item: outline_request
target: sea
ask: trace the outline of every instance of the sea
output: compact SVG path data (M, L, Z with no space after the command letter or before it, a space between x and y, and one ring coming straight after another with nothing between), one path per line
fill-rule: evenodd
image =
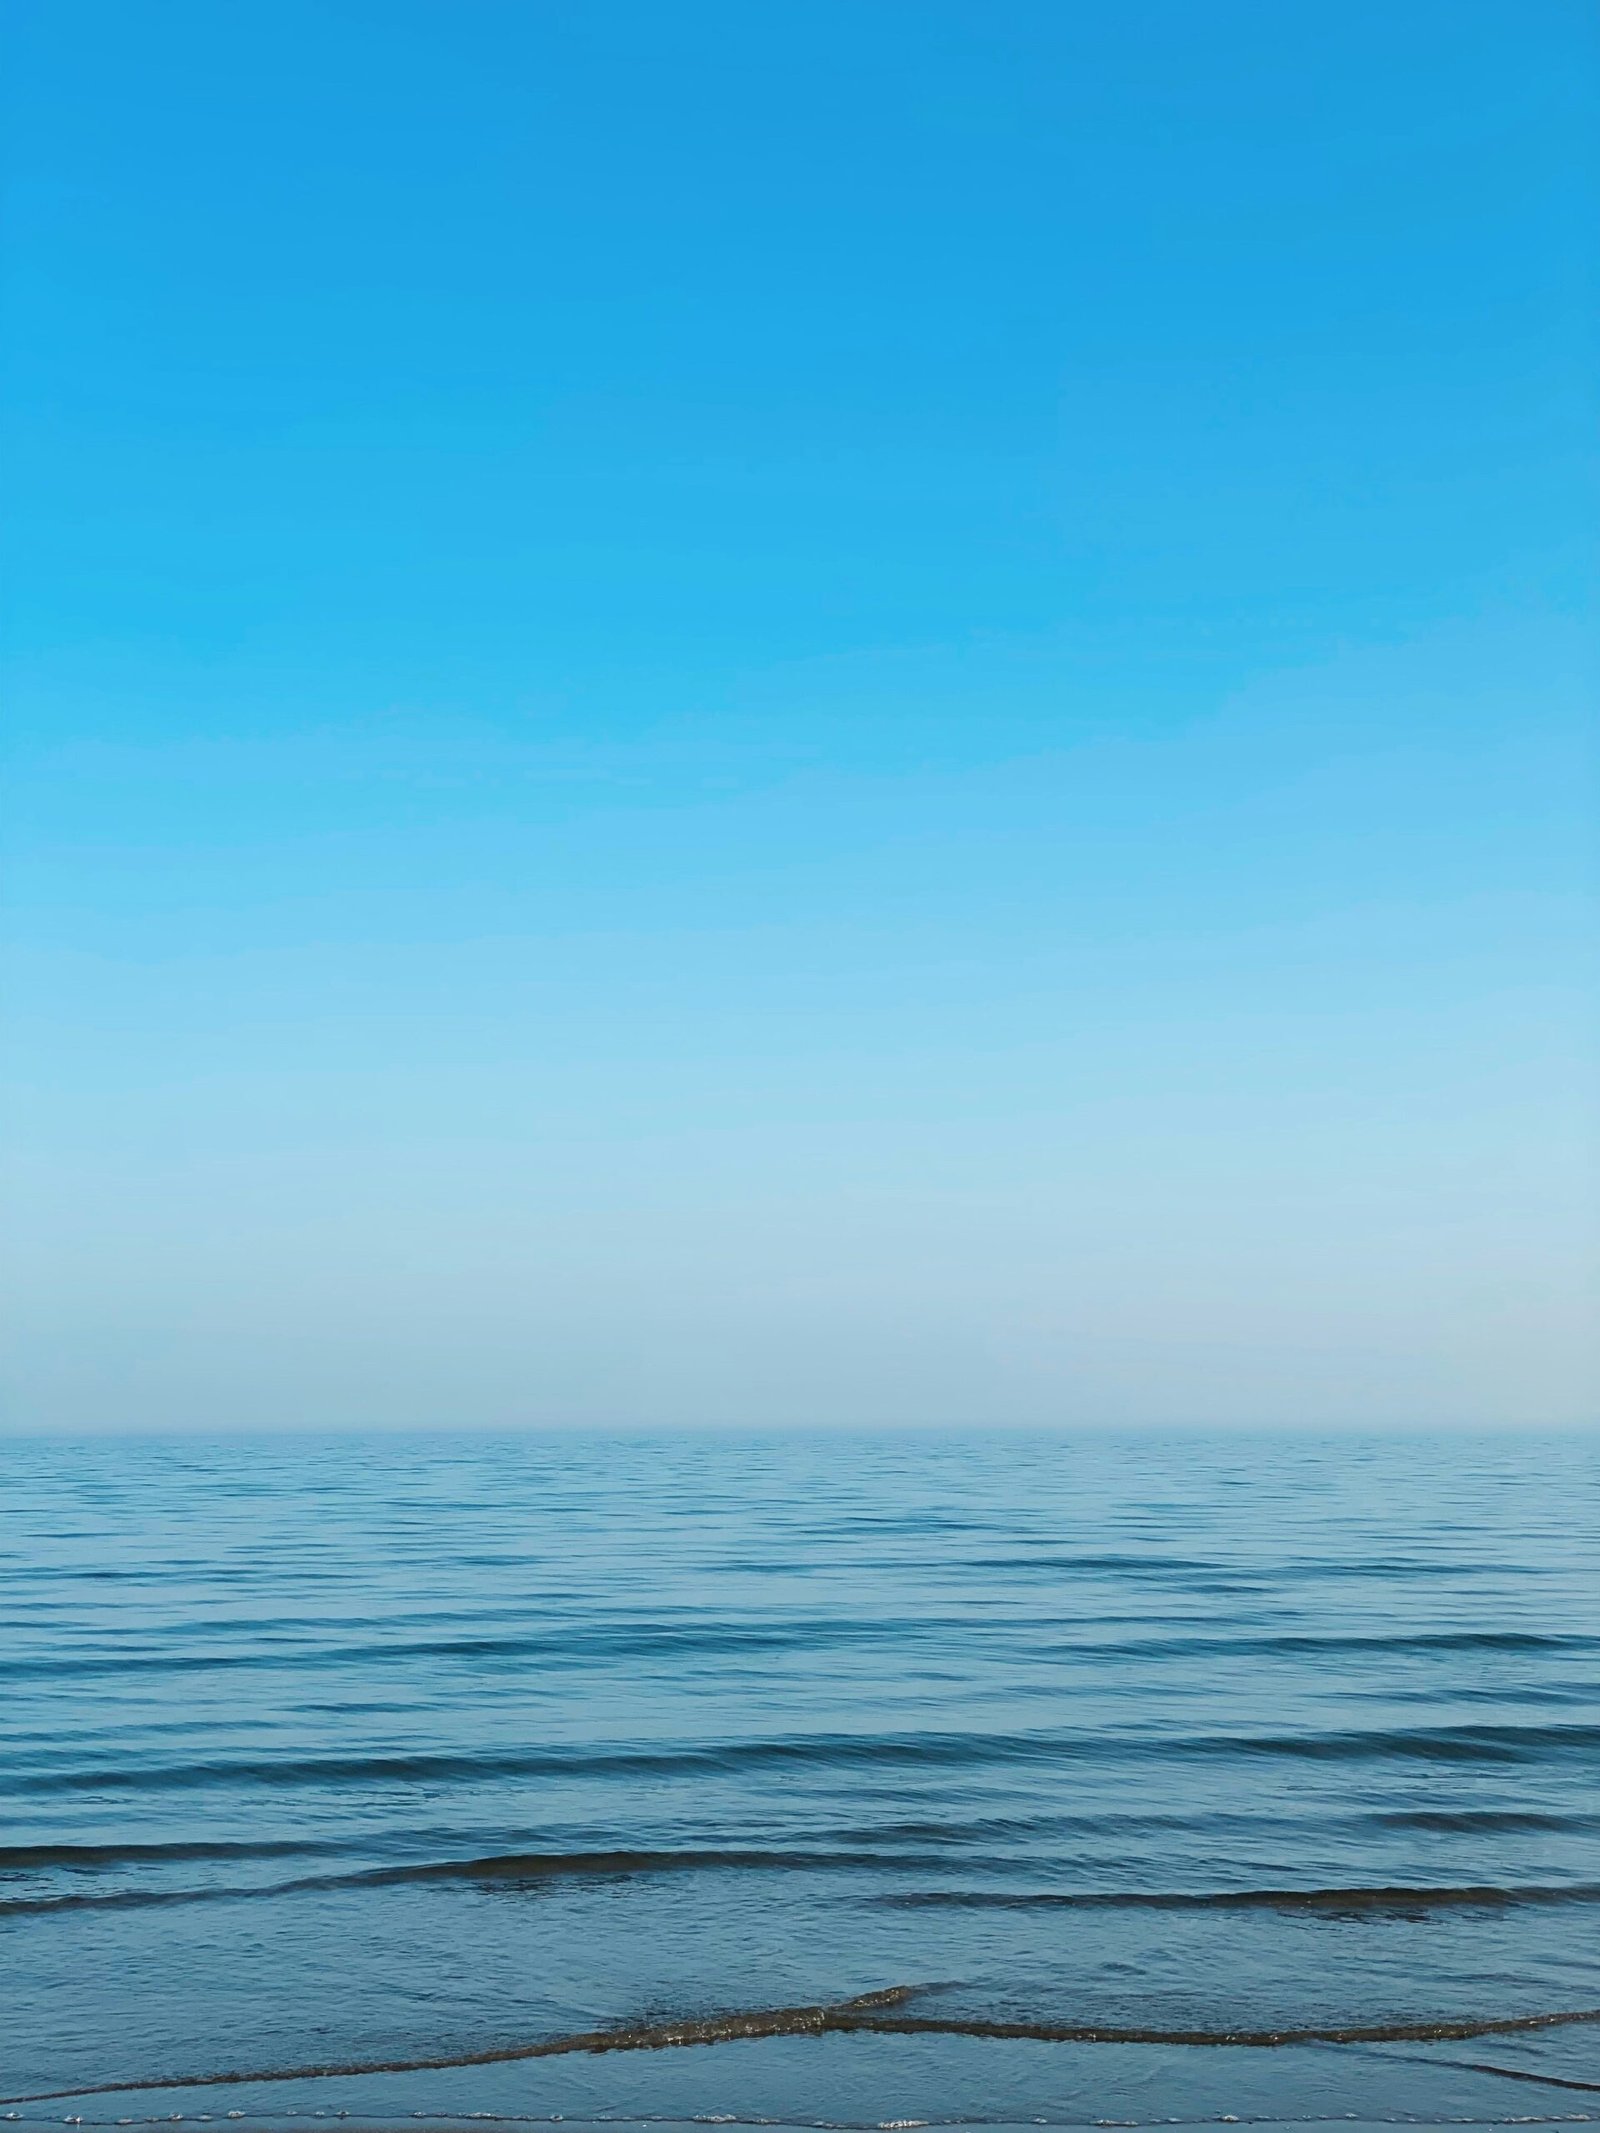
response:
M0 2118L25 2125L772 2125L814 2127L1595 2123L1600 2120L1600 1445L1593 1436L1055 1436L955 1434L111 1437L0 1443Z

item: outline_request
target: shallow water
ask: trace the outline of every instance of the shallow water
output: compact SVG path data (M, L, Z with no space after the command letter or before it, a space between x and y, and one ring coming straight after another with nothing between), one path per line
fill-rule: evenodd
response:
M1584 1438L1411 1440L592 1438L9 1442L0 1541L5 1824L0 1855L0 2095L25 2118L463 2118L1083 2121L1600 2118L1600 1451Z

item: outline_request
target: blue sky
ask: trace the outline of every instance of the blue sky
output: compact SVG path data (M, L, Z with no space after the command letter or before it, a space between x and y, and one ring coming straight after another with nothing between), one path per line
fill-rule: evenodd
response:
M7 16L5 1060L12 1295L5 1411L11 1427L787 1423L1545 1423L1595 1416L1594 633L1596 30L1579 0L1050 5L311 0L14 0Z

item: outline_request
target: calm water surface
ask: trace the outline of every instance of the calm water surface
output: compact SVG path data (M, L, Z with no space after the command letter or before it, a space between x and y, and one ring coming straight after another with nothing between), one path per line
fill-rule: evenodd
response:
M710 1438L19 1443L0 1446L4 1845L0 1850L0 2094L22 2119L455 2119L1092 2122L1221 2119L1600 2119L1600 1459L1594 1439L1325 1440Z

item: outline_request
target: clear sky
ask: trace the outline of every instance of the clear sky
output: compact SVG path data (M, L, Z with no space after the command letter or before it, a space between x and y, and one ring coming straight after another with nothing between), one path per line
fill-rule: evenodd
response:
M9 1424L15 1428L532 1423L1547 1423L1595 1417L1594 510L1597 27L1588 0L672 0L10 0L6 10L5 1025Z

